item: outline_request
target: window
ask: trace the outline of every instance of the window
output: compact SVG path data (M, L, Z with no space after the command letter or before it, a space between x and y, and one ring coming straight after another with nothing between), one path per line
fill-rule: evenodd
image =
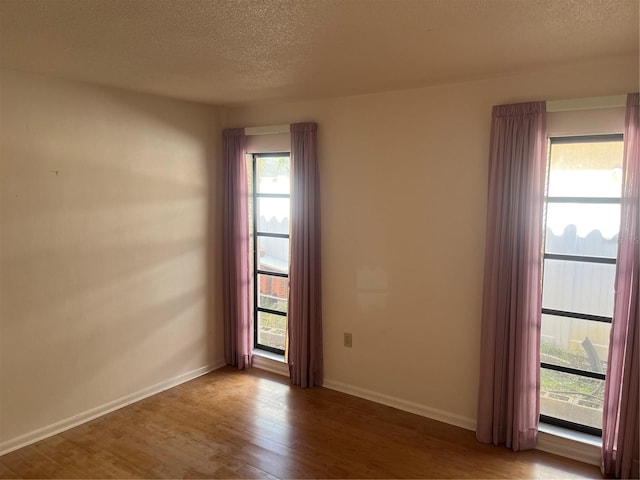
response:
M541 351L541 421L597 435L602 435L602 410L610 328L613 312L614 285L619 229L623 146L622 135L600 135L585 137L558 137L550 139L545 208L545 234L543 264Z
M253 200L250 207L250 220L253 280L254 330L254 348L265 350L284 355L286 335L289 283L290 158L289 153L271 153L267 154L254 154L247 159L251 161L249 182Z

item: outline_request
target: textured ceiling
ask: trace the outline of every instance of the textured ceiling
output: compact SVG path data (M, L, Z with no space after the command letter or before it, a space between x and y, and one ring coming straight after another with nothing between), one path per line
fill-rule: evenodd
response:
M206 0L0 0L0 67L31 71L203 102L226 105L268 100L318 98L424 86L431 84L458 81L573 61L638 52L639 0Z

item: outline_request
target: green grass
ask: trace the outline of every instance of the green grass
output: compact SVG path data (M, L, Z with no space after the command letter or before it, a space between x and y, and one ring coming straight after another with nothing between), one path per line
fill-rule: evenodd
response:
M281 330L283 335L286 330L287 317L261 312L259 318L259 326L262 330L267 328L275 330Z
M541 379L541 391L569 394L577 394L591 396L603 399L604 381L556 371L542 368L540 373ZM591 370L588 359L582 355L574 354L560 348L553 344L545 342L541 344L541 353L555 357L562 360L572 367L587 370Z
M568 352L552 343L545 342L541 342L540 349L542 355L547 355L558 358L564 362L563 365L585 370L592 370L589 361L586 356Z
M561 372L558 372L542 368L540 373L541 379L541 391L569 394L579 394L591 396L592 395L602 399L603 391L602 387L604 382L597 379L587 378Z

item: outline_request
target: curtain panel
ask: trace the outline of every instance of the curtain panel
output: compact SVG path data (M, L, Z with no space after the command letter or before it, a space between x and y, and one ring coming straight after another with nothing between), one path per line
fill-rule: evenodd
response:
M546 156L546 102L493 106L490 142L487 220L481 342L480 375L478 406L477 439L484 443L503 444L516 451L536 447L539 416L539 332L541 320L541 266L543 203Z
M640 383L640 344L639 295L638 288L640 263L640 93L628 94L625 121L623 171L623 185L621 205L621 218L613 316L606 376L603 415L602 469L603 475L625 478L639 478L638 460L640 447L639 437Z
M241 370L251 366L252 337L251 293L250 289L251 283L249 254L248 197L248 184L245 157L245 140L244 129L224 129L223 134L223 176L224 180L223 199L223 313L225 362Z
M323 379L322 324L321 291L320 210L320 190L316 143L317 124L313 123L291 124L292 208L290 286L288 313L288 359L291 381L295 385L310 387L322 385Z

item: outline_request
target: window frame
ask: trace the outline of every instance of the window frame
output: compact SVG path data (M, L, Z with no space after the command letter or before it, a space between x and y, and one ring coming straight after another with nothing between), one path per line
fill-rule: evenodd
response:
M258 269L258 237L290 239L290 222L289 225L289 233L285 234L277 233L262 232L258 231L259 220L257 207L259 198L285 198L291 200L291 188L288 194L260 193L257 190L257 182L256 167L258 158L269 158L288 157L290 162L291 156L291 152L265 152L263 153L252 153L252 212L253 270L252 274L253 288L253 348L273 353L279 355L285 355L285 349L280 349L259 343L258 328L259 312L277 315L287 318L288 312L283 312L259 306L259 285L258 281L259 275L289 279L290 265L290 251L287 266L287 273L272 272ZM289 299L289 294L287 291L287 303Z
M544 293L544 270L547 260L552 260L568 262L580 262L616 265L617 261L617 253L615 258L608 257L546 253L547 219L547 210L549 204L567 203L583 205L621 204L621 197L579 197L549 196L547 191L550 177L551 161L551 145L623 141L623 133L616 134L579 135L552 136L548 137L548 151L546 171L546 183L544 201L544 227L543 231L541 293ZM539 413L539 422L553 425L596 436L602 437L602 429ZM588 314L570 311L545 308L541 305L541 314L552 315L551 316L607 323L612 324L612 317ZM547 363L540 360L540 368L574 375L606 381L606 373L601 373Z

